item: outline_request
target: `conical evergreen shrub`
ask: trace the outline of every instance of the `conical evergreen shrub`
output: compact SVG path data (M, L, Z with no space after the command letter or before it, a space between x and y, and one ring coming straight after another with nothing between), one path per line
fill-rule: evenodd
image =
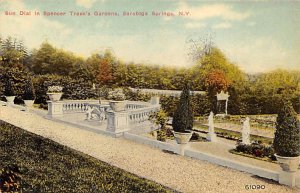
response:
M4 95L7 96L15 96L15 91L12 84L11 80L7 79L9 80L6 80L5 88Z
M193 117L194 119L192 105L189 87L187 84L183 89L182 93L181 93L179 102L177 106L177 108L174 114L172 123L173 129L176 132L184 132L188 130L192 130L193 126Z
M278 114L276 124L276 129L274 141L274 147L275 151L279 156L290 157L295 157L300 155L300 125L298 120L297 119L297 115L290 101L285 101L284 100L283 105Z
M34 100L35 98L35 92L33 84L31 80L29 80L31 79L27 80L25 86L23 95L23 99L26 100Z

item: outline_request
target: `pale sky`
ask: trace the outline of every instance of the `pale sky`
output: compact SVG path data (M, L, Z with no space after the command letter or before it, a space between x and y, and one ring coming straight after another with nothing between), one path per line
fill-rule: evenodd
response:
M187 55L187 41L192 38L196 39L211 34L214 40L214 44L222 50L231 62L235 63L243 70L249 73L269 71L279 67L289 69L300 69L300 1L279 2L235 1L212 1L144 0L22 0L0 0L0 34L3 38L10 35L24 40L26 46L30 49L39 47L42 42L46 40L58 48L63 48L85 57L95 52L100 52L108 48L112 50L116 56L125 62L143 62L151 64L158 64L187 67L193 64ZM66 16L43 16L44 11L52 11L66 12ZM148 16L123 16L123 11L132 12L148 12ZM152 16L152 11L158 12L165 11L174 13L175 17L159 16ZM103 12L117 12L120 16L95 16L94 11ZM71 16L70 11L90 13L90 16ZM31 16L19 16L20 11L31 11ZM189 12L188 16L178 16L179 11ZM5 11L16 12L15 16L5 15ZM34 11L39 11L41 16L34 16Z

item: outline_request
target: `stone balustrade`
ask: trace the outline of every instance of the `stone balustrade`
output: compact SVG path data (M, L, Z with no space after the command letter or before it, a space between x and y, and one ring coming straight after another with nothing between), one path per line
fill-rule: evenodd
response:
M66 114L79 113L87 113L87 119L85 119L93 122L92 113L96 113L101 119L101 115L104 115L102 121L107 119L107 130L116 133L120 133L130 129L133 125L141 123L149 120L149 115L154 112L160 109L159 98L154 96L149 102L135 101L127 101L125 111L116 112L111 109L109 104L105 103L100 104L99 100L75 100L53 101L48 101L48 117L51 118L57 117L61 117Z
M128 111L128 115L129 119L128 118L129 124L134 124L143 122L149 120L149 116L152 112L157 111L160 107L156 105L157 106L150 106L141 108Z
M116 112L111 110L107 112L107 130L111 132L113 132L117 134L129 130L133 127L132 126L149 120L149 116L151 112L154 112L159 110L160 109L160 105L156 103L150 103L154 100L150 100L150 102L131 101L128 101L126 106L126 110L124 111Z
M62 108L63 114L72 113L82 113L87 111L88 106L93 105L99 104L99 101L97 100L70 100L66 101L59 101L63 103L62 106Z
M91 104L99 104L99 100L65 100L63 101L47 101L48 103L48 115L49 117L53 117L62 116L63 114L80 113L84 113L87 109L87 107Z
M150 104L146 102L136 101L127 101L127 103L125 109L127 110L138 109L146 107L150 105Z
M98 109L100 111L105 111L106 112L109 108L110 110L110 105L108 104L89 104L86 106L90 106L90 107Z

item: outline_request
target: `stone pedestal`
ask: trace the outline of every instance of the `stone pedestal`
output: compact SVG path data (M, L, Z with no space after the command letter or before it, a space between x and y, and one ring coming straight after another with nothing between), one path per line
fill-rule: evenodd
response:
M158 96L153 96L152 98L151 96L150 103L153 105L159 105L160 99L160 97Z
M123 132L128 130L129 128L128 123L129 125L128 114L126 111L120 112L108 111L107 114L107 131L114 132L114 133L118 133Z
M295 185L296 187L296 176L297 172L292 172L280 171L279 174L279 183L282 184L294 187Z
M296 173L296 180L295 178L296 187L300 188L300 169L298 169L298 171Z
M214 116L213 112L210 112L210 114L208 118L208 124L209 128L208 131L209 131L206 137L207 140L212 142L216 142L217 141L217 137L214 131L214 125L213 116Z
M184 153L186 149L190 148L190 143L186 143L188 144L176 144L177 146L176 150L178 151L176 152L174 152L180 155L184 156Z
M245 121L243 122L242 133L242 143L248 145L250 145L251 144L250 139L250 121L249 117L246 117Z
M48 101L47 100L48 104L48 112L47 116L50 118L62 116L63 114L63 102L57 101L58 102Z
M14 102L15 96L6 96L7 104L7 106L13 106L14 104Z
M208 141L215 142L217 141L217 137L215 133L208 133L206 138Z

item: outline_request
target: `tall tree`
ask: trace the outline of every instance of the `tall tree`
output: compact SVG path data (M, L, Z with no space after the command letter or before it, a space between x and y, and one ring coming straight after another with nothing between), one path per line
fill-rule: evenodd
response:
M96 78L100 83L101 85L110 86L114 85L115 83L114 74L116 71L117 63L115 58L109 50L106 50L103 56L102 55L100 60L99 67L99 71L100 71Z
M35 74L45 74L49 73L49 69L51 65L51 61L55 54L56 50L51 44L46 41L44 42L43 42L38 50L34 50L32 56L32 67L31 67Z
M31 61L32 59L32 64L31 69L37 74L55 74L67 76L71 74L74 69L74 65L82 63L84 62L82 58L75 56L72 52L68 52L62 49L58 49L56 48L46 41L47 42L43 42L38 50L34 50L32 56Z
M23 41L17 39L10 36L9 36L5 39L1 40L1 64L8 67L16 67L23 68L25 59L28 57L27 49L25 47Z

